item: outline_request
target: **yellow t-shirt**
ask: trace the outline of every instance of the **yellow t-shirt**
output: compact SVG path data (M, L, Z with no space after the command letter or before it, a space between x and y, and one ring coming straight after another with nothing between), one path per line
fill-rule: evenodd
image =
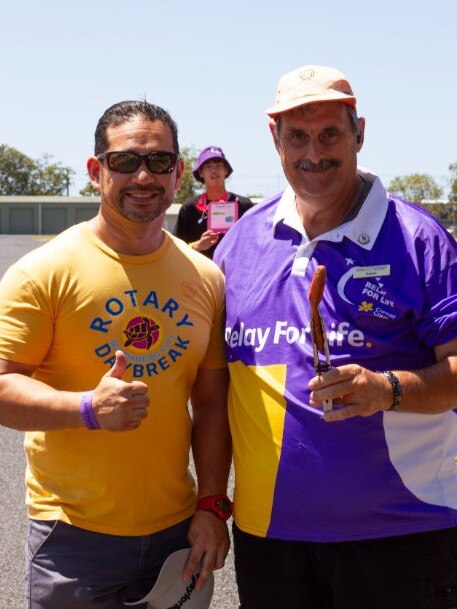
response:
M223 339L224 291L223 277L216 265L167 233L161 247L150 255L132 256L117 254L95 237L83 222L69 229L45 245L27 255L9 269L0 283L0 358L37 366L34 377L59 390L82 391L94 388L113 363L115 349L123 349L130 364L123 378L147 383L150 400L149 414L137 430L130 432L89 431L83 427L46 432L27 432L25 442L28 464L26 478L29 514L33 519L61 520L92 531L121 535L144 535L164 529L192 515L195 508L195 484L188 470L191 424L187 403L198 368L225 368Z

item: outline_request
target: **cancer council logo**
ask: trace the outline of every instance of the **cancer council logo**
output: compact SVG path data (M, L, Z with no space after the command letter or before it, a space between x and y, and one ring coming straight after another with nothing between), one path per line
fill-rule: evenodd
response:
M160 326L152 319L138 316L130 320L124 332L128 340L124 344L125 347L132 346L138 349L147 350L158 341L160 333Z

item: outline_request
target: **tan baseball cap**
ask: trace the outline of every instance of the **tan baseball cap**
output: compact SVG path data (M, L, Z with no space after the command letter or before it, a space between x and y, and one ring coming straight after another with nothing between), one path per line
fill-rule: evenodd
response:
M307 104L328 101L339 101L355 107L356 99L349 83L343 73L336 69L331 67L311 65L306 65L283 75L280 79L278 85L275 105L265 111L273 119L279 114Z
M199 591L195 591L195 584L198 577L198 571L194 573L189 581L185 582L182 579L182 573L190 553L190 549L184 549L172 553L166 560L163 565L157 580L151 591L140 600L133 602L125 602L124 605L133 607L147 602L150 609L173 609L177 608L188 609L208 609L210 605L214 587L214 577L212 573L202 589Z

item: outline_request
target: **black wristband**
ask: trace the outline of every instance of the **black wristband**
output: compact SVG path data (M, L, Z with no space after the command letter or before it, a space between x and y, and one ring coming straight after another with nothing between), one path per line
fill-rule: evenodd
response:
M403 391L399 380L397 376L393 372L389 371L383 371L383 373L388 379L392 387L393 401L391 405L386 411L395 411L400 404L403 395Z

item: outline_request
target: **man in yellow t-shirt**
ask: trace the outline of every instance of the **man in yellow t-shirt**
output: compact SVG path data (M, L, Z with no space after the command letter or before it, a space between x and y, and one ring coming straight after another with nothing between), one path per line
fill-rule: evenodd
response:
M166 557L175 550L192 547L183 575L188 581L200 564L196 590L201 589L214 569L222 568L229 546L226 520L232 511L226 492L231 453L226 409L227 375L223 344L224 287L222 275L214 264L162 229L164 216L180 183L183 170L175 123L163 109L144 102L121 102L106 110L95 131L95 153L87 162L91 183L102 193L99 213L93 220L73 227L11 266L0 283L0 424L26 432L27 472L27 499L30 521L26 571L29 609L40 609L70 606L82 609L124 607L124 601L139 600L151 589ZM197 477L197 486L188 471L190 446L193 451ZM187 406L190 397L192 404L192 419Z

